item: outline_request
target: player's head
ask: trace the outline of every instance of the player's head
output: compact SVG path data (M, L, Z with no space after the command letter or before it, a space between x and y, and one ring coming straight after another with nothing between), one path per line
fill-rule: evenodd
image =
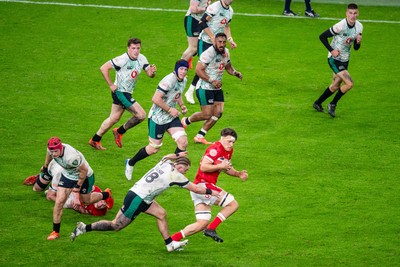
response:
M61 155L63 151L63 146L61 140L57 137L53 137L48 140L47 147L49 151L53 158L57 158L57 157L61 156Z
M225 49L226 45L227 37L225 33L221 32L216 34L214 40L214 47L218 54L223 54L225 53Z
M232 4L233 0L222 0L222 1L225 6L230 6Z
M226 151L231 151L233 148L233 146L237 139L237 134L234 129L228 128L224 128L220 133L221 139L220 137L220 142L223 146Z
M131 59L137 59L140 53L141 45L141 40L137 38L130 38L128 41L127 46L128 54Z
M190 159L185 156L180 156L174 161L174 165L175 167L180 173L185 174L189 169L191 165Z
M353 3L350 3L347 7L346 16L347 21L350 25L354 25L354 24L356 21L359 14L358 8L357 4Z
M180 81L184 79L186 76L189 66L189 62L183 59L179 59L175 64L174 71L176 75Z

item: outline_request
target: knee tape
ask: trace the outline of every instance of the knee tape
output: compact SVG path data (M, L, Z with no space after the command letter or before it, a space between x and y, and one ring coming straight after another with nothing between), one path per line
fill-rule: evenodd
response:
M197 211L195 212L196 216L196 219L199 220L205 220L209 221L211 218L211 211Z
M154 148L156 149L160 149L158 148L162 147L163 143L159 144L156 144L149 140L149 145Z
M233 200L234 202L234 196L229 193L226 193L222 198L222 199L219 204L219 206L224 207L231 203Z
M176 143L177 141L180 137L185 136L187 135L185 131L179 131L175 132L172 136L172 138L173 138Z

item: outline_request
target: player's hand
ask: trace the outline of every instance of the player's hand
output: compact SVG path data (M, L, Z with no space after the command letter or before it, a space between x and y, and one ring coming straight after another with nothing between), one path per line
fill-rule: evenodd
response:
M239 177L242 181L246 181L248 177L248 175L247 170L243 170L239 172Z
M232 164L231 162L227 160L223 160L222 162L218 164L219 167L221 171L228 171L232 168Z
M237 45L233 40L229 42L232 49L238 48L237 47Z
M222 87L222 82L218 80L213 80L211 84L214 88L219 89Z
M362 35L359 33L356 38L357 45L358 44L360 44L362 40Z
M177 118L175 117L179 117L180 113L176 108L170 108L169 110L169 114L174 117Z
M235 71L233 74L233 75L241 80L242 80L243 76L242 76L241 72L239 72Z
M338 57L340 55L340 51L335 49L336 50L332 50L331 53L333 57Z
M150 67L149 71L149 75L150 77L154 77L156 74L157 69L155 64L151 64Z
M184 105L182 105L181 108L182 114L186 114L188 111L187 107Z
M118 87L114 84L113 84L109 86L111 91L114 93L117 91Z
M219 192L214 190L212 190L212 194L210 195L218 197L219 196Z

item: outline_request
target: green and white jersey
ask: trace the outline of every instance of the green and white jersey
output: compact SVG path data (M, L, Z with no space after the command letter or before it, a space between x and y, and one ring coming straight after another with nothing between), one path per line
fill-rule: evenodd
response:
M218 1L208 6L208 7L205 13L212 18L207 22L208 26L208 27L215 36L218 33L224 32L224 30L227 24L229 24L232 19L233 15L233 10L231 6L230 5L227 9L223 7L220 1ZM208 43L212 43L211 39L210 38L207 34L206 32L202 31L199 36L199 38L203 41Z
M332 48L340 51L339 57L333 58L342 62L346 62L349 61L350 55L350 50L352 45L356 39L357 35L363 31L363 26L358 20L353 27L349 27L346 19L344 19L339 22L330 28L331 33L334 35L331 44ZM331 53L329 52L327 57L331 57Z
M57 158L53 158L53 160L57 163L63 168L62 171L62 175L63 175L67 178L74 181L79 179L79 173L78 169L81 165L85 164L88 170L87 177L89 177L93 175L93 171L91 167L89 165L82 153L77 150L71 146L67 144L63 143L63 155ZM52 154L47 149L47 153Z
M120 56L116 57L110 61L113 67L116 71L116 79L114 83L118 88L117 90L121 92L132 93L138 78L141 71L146 69L150 65L147 59L144 55L140 54L136 60L132 60L129 56L127 52Z
M200 21L204 13L199 13L195 14L191 13L190 6L185 16L189 16L189 15L196 19L196 20ZM212 1L210 0L196 0L194 1L198 2L198 6L201 8L206 8L209 4Z
M182 187L186 187L190 182L184 175L180 173L173 167L173 163L169 160L164 161L160 161L155 167L150 170L138 181L134 185L129 191L132 191L142 198L147 204L151 204L156 197L171 186L176 185Z
M181 96L186 86L187 78L185 77L182 81L178 81L177 77L174 72L172 72L163 78L159 83L156 91L161 92L164 94L162 98L164 103L168 105L168 106L172 108L176 108L177 101ZM156 123L160 125L166 124L172 121L174 117L157 105L153 104L150 110L148 117L152 119Z
M205 51L201 54L199 60L201 63L206 65L205 72L211 79L216 80L222 81L222 77L226 67L230 62L230 57L229 50L225 47L225 53L220 55L212 45ZM218 90L223 88L216 89L207 81L205 81L200 78L195 88L199 88L207 90Z

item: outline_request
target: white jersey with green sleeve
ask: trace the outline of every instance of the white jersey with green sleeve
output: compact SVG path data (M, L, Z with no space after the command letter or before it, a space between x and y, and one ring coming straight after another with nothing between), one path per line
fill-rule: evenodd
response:
M113 67L116 71L116 79L114 83L118 87L118 91L132 94L133 91L138 78L141 71L146 69L150 65L147 59L144 55L140 54L136 60L132 60L129 56L127 52L120 56L116 57L110 61Z
M177 171L170 160L164 160L166 161L161 161L154 167L150 170L139 180L138 180L130 190L137 194L140 197L148 204L151 204L156 197L171 186L176 185L181 187L185 187L189 185L190 181L182 174Z
M231 6L230 5L227 9L222 6L220 1L218 1L208 6L208 7L205 13L212 18L207 22L209 30L214 34L214 36L215 34L224 32L226 25L229 24L232 19L233 15L233 10ZM210 43L211 45L212 42L210 38L204 30L200 33L199 37L203 42Z
M85 164L88 170L87 177L93 176L93 171L86 160L82 153L77 150L71 146L67 144L63 143L63 155L57 158L53 158L54 161L62 167L62 175L71 180L77 181L79 178L79 173L78 169L81 165ZM47 149L47 153L52 154Z
M217 53L216 49L212 46L205 51L201 54L199 60L202 64L206 65L205 71L208 76L213 80L217 80L222 81L222 77L226 67L230 62L230 56L229 51L226 47L224 54ZM218 90L223 88L216 89L207 81L205 81L200 78L196 86L197 90L199 88L207 90Z
M187 78L185 77L182 81L178 81L177 77L174 72L172 72L163 78L159 83L156 91L161 92L164 94L162 98L164 103L168 105L171 108L176 108L177 101L181 96L186 86ZM172 121L174 117L157 105L153 104L150 110L148 117L152 119L156 123L160 125L166 124Z
M199 21L200 21L204 13L196 13L198 14L191 13L190 6L185 16L189 16L189 15ZM201 8L205 8L210 4L211 0L193 0L197 2L198 2L198 6Z
M353 27L349 27L346 19L344 19L339 22L330 28L331 33L334 35L331 44L332 48L341 52L338 57L333 58L342 62L348 62L350 58L350 50L358 34L362 33L363 29L363 26L358 20ZM328 58L332 56L329 51Z

